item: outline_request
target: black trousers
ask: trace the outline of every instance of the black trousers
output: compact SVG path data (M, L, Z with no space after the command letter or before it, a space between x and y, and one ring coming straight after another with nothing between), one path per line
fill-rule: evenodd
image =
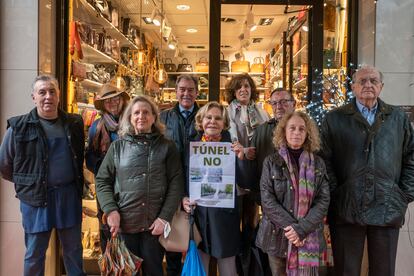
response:
M166 271L167 269L167 276L179 276L181 275L182 265L182 253L178 252L166 252L166 260L167 266Z
M149 231L132 234L121 234L122 238L125 242L125 244L130 251L136 255L144 260L142 264L142 276L163 276L163 268L162 263L165 250L161 245L158 240L158 236L153 236Z
M369 276L393 276L395 271L395 265L398 241L399 233L399 228L392 227L370 226L363 226L351 224L345 224L343 225L331 225L330 227L334 260L335 275L342 276L359 276L361 271L361 266L363 255L365 239L367 239L369 268Z

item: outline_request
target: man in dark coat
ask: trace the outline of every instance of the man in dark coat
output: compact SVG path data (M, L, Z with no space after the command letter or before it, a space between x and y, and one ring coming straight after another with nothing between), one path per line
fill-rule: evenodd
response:
M57 80L53 77L48 75L41 75L35 78L32 87L32 98L36 107L26 114L8 119L8 128L0 148L0 171L3 178L14 183L17 197L20 201L20 207L25 235L25 243L26 249L24 261L24 275L44 275L45 265L45 256L49 243L49 239L53 228L55 228L62 246L64 264L68 275L84 275L82 267L81 225L82 215L82 205L81 196L83 184L84 132L82 118L78 115L66 113L58 108L60 92Z
M260 177L262 170L263 161L267 156L275 151L272 141L273 137L273 132L277 125L277 122L282 119L285 114L294 111L296 102L292 95L284 88L278 88L273 90L268 101L268 102L272 107L274 117L268 121L258 127L252 137L251 146L256 148L256 157L257 169L256 169L258 177L257 182L257 187L259 192L259 187Z
M177 78L176 85L176 96L178 103L172 108L161 112L160 119L166 126L165 136L174 141L181 155L181 159L185 175L188 175L187 160L187 154L189 142L197 136L197 132L194 126L195 116L198 110L198 106L196 103L196 99L198 95L198 80L194 76L188 75L181 75ZM179 276L181 272L182 263L181 265L182 253L168 252L166 253L167 267L167 272L168 276Z
M356 276L360 274L365 239L367 240L370 275L394 275L399 229L403 224L408 203L414 200L414 134L408 118L399 108L384 103L379 97L383 84L383 75L379 70L371 66L363 66L353 76L352 90L355 97L352 102L328 113L322 125L322 150L321 154L325 161L329 177L331 197L329 217L336 274Z

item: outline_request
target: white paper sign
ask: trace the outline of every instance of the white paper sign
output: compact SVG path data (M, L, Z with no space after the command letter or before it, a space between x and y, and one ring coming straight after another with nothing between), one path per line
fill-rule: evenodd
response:
M189 187L190 201L196 201L198 206L228 208L234 208L235 196L235 155L231 148L231 143L223 142L191 142L190 147Z

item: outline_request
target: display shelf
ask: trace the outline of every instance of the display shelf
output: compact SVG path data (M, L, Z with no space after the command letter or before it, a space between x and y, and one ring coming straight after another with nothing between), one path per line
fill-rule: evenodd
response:
M300 54L304 49L307 49L308 45L306 44L298 50L293 56L293 58L294 58Z
M116 27L104 17L89 3L85 0L80 0L81 5L75 5L76 10L73 14L78 15L75 19L82 21L82 18L94 19L96 25L100 25L105 30L106 34L119 41L121 47L126 46L131 47L138 50L138 46L127 37Z
M78 109L79 108L84 108L95 109L95 106L92 104L88 104L80 102L77 102Z
M181 75L185 74L196 75L207 75L210 73L206 72L167 72L168 75Z
M115 64L119 64L118 61L106 54L100 51L85 43L82 43L82 50L84 54L84 58L81 60L90 63L100 63Z
M263 73L247 72L220 72L220 75L236 75L245 74L247 73L248 75L255 76L260 76L265 75L264 71Z
M297 81L293 84L294 87L301 86L306 86L306 82L307 78L303 78Z
M88 87L99 87L103 86L103 84L92 80L86 79L85 79L81 81L82 85Z

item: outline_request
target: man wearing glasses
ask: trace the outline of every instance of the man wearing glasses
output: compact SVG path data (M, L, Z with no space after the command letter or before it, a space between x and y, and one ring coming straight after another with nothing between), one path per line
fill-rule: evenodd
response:
M360 275L365 238L367 239L369 266L369 275L394 275L399 229L403 224L408 203L414 200L414 134L408 118L399 108L386 104L379 98L383 85L383 74L373 66L363 66L353 76L352 90L355 97L351 103L336 109L327 114L322 126L322 150L321 154L325 161L329 177L331 196L331 204L328 217L330 226L336 275Z
M265 158L270 154L274 152L274 147L272 142L273 136L273 132L276 127L277 123L286 113L294 111L296 102L292 95L287 91L283 88L278 88L272 91L270 98L267 103L271 105L274 117L257 128L254 134L251 142L251 146L256 148L257 175L259 176L257 183L257 189L259 190L260 177L262 170L262 165Z

